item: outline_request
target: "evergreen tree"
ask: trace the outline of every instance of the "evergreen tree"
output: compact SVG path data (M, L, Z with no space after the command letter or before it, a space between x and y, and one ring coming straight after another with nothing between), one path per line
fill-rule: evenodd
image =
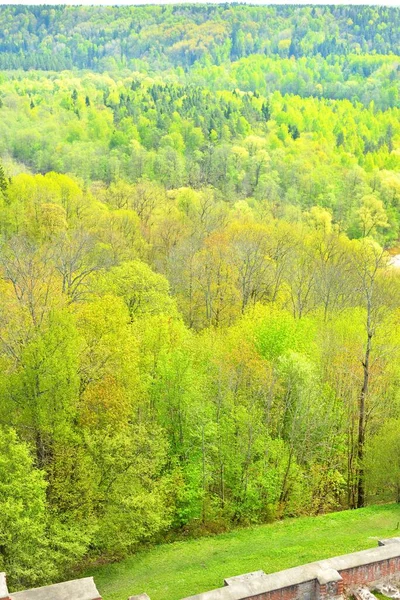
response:
M3 166L2 166L0 162L0 193L5 199L7 196L7 192L9 183L7 178L5 174Z

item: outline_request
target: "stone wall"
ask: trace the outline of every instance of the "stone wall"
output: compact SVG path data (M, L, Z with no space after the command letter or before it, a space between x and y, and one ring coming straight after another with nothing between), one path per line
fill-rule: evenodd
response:
M100 594L95 585L93 577L82 578L77 580L68 581L38 588L16 592L9 592L7 588L6 577L4 573L0 573L0 600L102 600Z
M357 567L352 569L341 571L341 575L345 586L360 585L373 583L383 579L389 579L396 574L400 576L400 558L398 558Z
M354 587L361 585L370 585L396 577L400 578L400 538L392 538L388 540L380 540L378 548L358 552L312 563L268 575L260 571L226 579L224 587L190 597L183 600L323 600L340 599L345 589L349 591Z

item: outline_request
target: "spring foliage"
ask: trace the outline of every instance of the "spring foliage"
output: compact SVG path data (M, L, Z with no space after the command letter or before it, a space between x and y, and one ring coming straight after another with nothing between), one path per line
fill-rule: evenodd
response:
M395 245L399 237L400 141L398 82L398 10L385 8L181 7L118 8L3 7L0 19L8 21L7 38L0 37L0 152L3 158L0 176L0 570L8 571L11 587L21 588L62 578L88 560L114 560L133 552L142 545L180 535L223 531L236 525L361 506L374 500L399 500L398 434L399 410L399 276L385 249Z

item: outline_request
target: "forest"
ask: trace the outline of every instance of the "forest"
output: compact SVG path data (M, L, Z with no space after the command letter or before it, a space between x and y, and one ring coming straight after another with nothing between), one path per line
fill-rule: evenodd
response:
M0 571L7 571L10 590L58 581L94 562L116 561L149 544L222 532L237 527L400 500L400 278L391 256L399 252L400 203L400 9L380 7L251 6L226 4L201 6L91 7L1 6L0 15Z

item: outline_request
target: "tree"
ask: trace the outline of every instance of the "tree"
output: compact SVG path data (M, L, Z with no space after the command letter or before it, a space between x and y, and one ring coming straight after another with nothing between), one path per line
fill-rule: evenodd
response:
M358 246L353 246L352 260L355 276L355 291L364 310L364 318L365 334L364 351L362 359L362 383L358 398L358 421L356 441L356 449L357 463L355 475L356 495L356 507L362 507L365 503L365 479L364 458L368 417L371 410L371 394L370 390L373 362L373 344L379 330L382 326L391 306L397 305L396 294L398 280L395 273L388 268L387 255L376 243L367 239L361 241Z
M55 266L62 278L62 292L68 296L70 302L76 302L82 299L89 291L88 284L92 275L104 269L112 263L109 249L100 244L94 235L86 231L80 229L74 231L63 233L57 241L54 247L54 258Z
M229 243L232 250L232 259L236 267L237 279L237 286L241 299L241 311L244 312L247 306L266 299L269 295L269 277L270 259L267 254L268 250L268 240L267 242L268 229L262 225L250 224L236 224L230 228L229 235L230 238Z
M201 299L202 309L202 323L217 326L231 323L239 311L239 293L235 283L237 276L230 252L225 234L216 232L207 239L204 249L196 255L195 278L196 295Z
M362 234L363 237L367 237L376 232L379 227L384 229L389 227L387 216L382 201L372 194L362 198L362 204L358 212L361 226Z
M8 181L5 175L4 169L2 165L0 163L0 193L5 201L7 198Z
M58 295L58 285L49 247L43 246L38 246L22 236L15 236L1 247L0 256L1 278L8 283L21 313L27 313L31 326L39 328L49 311L52 302Z
M148 265L138 260L135 261L127 262L120 266L114 267L107 272L103 277L100 282L99 288L103 290L103 293L112 293L123 299L129 311L130 318L133 320L148 315L164 314L178 317L174 301L169 294L169 285L167 280L161 275L153 272Z
M98 550L111 558L123 556L136 550L140 542L151 539L157 534L167 528L170 522L172 507L169 503L170 495L168 479L161 474L166 461L166 446L158 427L139 425L131 427L125 432L120 432L113 435L98 431L86 436L86 445L92 457L93 475L97 481L98 526L95 543Z
M38 582L49 581L56 574L49 559L48 516L46 501L46 485L43 472L35 468L28 446L20 441L15 432L11 429L1 426L0 431L0 569L8 573L8 582L11 588L24 588L33 586Z

